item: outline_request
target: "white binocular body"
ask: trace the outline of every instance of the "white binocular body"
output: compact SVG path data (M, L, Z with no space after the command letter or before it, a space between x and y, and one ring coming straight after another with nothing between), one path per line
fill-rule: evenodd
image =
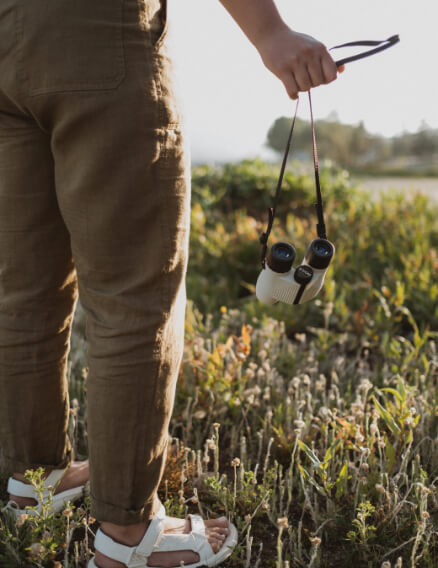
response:
M295 248L288 242L277 242L271 248L264 267L258 277L256 285L256 297L265 304L273 304L279 301L289 304L299 304L313 299L319 292L323 286L326 272L334 254L335 249L333 244L326 239L316 238L309 246L302 264L295 268L292 266L296 255Z

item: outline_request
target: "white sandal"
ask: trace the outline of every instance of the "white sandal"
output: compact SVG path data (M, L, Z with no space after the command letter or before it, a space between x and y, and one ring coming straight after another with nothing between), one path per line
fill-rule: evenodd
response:
M230 556L237 543L238 533L234 524L228 523L229 534L218 552L214 552L206 537L204 521L201 516L189 514L192 529L190 533L172 534L164 534L164 520L166 516L164 506L162 505L150 523L142 541L135 547L126 546L116 542L99 529L95 539L95 549L104 555L125 565L129 568L148 568L148 557L154 552L159 552L183 550L190 550L199 554L199 561L186 565L182 560L180 565L186 568L195 568L203 566L210 567L217 566ZM98 568L93 559L88 563L88 568Z
M11 477L8 481L7 490L9 494L19 497L34 499L37 503L34 508L28 509L20 509L16 503L12 500L9 501L5 508L14 512L18 518L22 514L40 514L42 509L40 498L34 487L31 485L15 479ZM82 497L85 491L85 484L74 488L63 491L52 496L51 511L58 512L64 508L66 504ZM54 488L66 472L66 468L60 470L53 470L43 482L44 491L42 496L44 501L50 494L49 487Z

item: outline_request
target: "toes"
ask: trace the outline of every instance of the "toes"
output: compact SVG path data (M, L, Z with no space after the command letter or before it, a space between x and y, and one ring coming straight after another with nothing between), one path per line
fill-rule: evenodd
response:
M225 539L225 535L222 534L217 532L209 532L208 535L208 539L213 541L215 540L223 542Z
M220 533L216 531L209 531L208 538L208 540L214 552L217 553L223 545L226 539L226 535L224 533Z
M228 527L228 520L224 517L220 517L222 518L212 519L206 520L204 521L206 526L211 527L215 526L216 527Z
M216 553L219 551L223 544L223 541L215 540L212 542L210 542L210 544L214 552Z

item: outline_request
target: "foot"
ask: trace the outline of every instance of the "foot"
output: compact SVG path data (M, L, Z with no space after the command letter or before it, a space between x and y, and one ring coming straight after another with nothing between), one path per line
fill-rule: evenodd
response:
M66 471L59 484L56 489L55 494L77 487L84 485L89 480L89 470L88 461L82 461L80 462L73 462ZM20 509L23 509L27 506L33 506L37 505L37 501L31 498L21 497L10 494L9 499L17 504ZM28 483L25 479L23 474L14 474L13 478L24 483ZM47 471L45 477L49 475L50 471Z
M187 551L163 552L154 552L148 558L146 568L152 567L167 568L180 567L183 560L186 566L195 563L199 561L199 556L195 551L185 550ZM140 543L147 529L149 523L145 523L138 525L132 525L128 527L122 527L108 523L102 523L101 530L115 540L128 546L135 546ZM218 519L204 520L207 540L216 554L223 544L229 534L228 521L224 518ZM189 533L191 530L191 523L190 518L186 519L182 519L166 516L164 523L164 533ZM110 559L97 550L94 561L97 567L102 568L125 568L125 565L117 561Z

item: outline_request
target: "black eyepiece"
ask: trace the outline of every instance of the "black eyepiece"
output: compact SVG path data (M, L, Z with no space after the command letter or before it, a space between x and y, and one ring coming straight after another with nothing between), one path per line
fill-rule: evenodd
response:
M291 244L284 242L276 242L271 248L269 254L267 258L267 263L270 269L278 273L285 273L289 271L292 267L295 257L296 253L294 248Z
M324 239L314 239L308 249L305 258L306 262L311 266L316 269L324 269L328 267L333 256L334 252L334 246L328 240Z

